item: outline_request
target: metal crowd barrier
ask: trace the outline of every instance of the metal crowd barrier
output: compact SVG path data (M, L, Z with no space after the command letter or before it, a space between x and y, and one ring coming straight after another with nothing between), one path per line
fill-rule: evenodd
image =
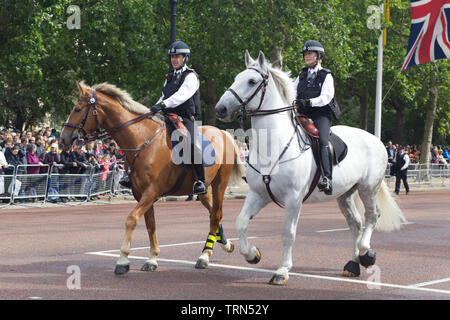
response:
M64 174L53 172L55 167L62 170L63 165L19 165L15 167L7 166L13 173L0 175L0 208L13 204L26 205L41 206L46 202L67 202L73 200L83 201L84 202L92 200L93 197L108 197L110 201L112 196L116 196L126 193L130 194L132 190L121 187L118 183L123 174L123 169L115 169L104 172L95 172L93 167L88 167L85 174ZM27 174L28 170L39 166L39 173L33 174Z
M50 166L46 165L20 165L16 167L8 166L6 171L12 171L8 174L0 174L0 209L13 204L31 206L41 206L47 202L56 202L76 200L84 202L93 200L92 198L106 197L110 200L114 197L119 197L132 194L130 189L124 188L118 183L125 171L116 165L111 171L95 173L92 167L88 168L85 174L62 174L53 172L54 167L61 169L63 165ZM440 186L445 187L450 185L450 164L417 164L409 164L408 171L408 183L430 186ZM395 181L395 176L390 176L390 164L386 166L385 180L390 188ZM38 174L27 174L28 168L41 167Z
M450 164L425 164L414 163L410 164L409 163L407 176L408 180L408 184L429 185L427 186L437 185L435 184L445 187L448 183L450 176ZM386 168L385 175L385 179L389 186L390 182L395 183L395 175L390 176L390 168L391 164L388 164Z

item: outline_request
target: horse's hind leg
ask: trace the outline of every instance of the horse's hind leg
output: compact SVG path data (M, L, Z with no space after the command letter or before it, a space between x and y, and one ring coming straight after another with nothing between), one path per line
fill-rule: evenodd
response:
M214 243L218 241L226 252L231 252L234 250L234 246L232 242L226 239L221 222L223 214L222 209L224 195L229 181L222 175L222 171L221 169L212 182L207 194L200 196L200 201L208 210L210 214L210 229L202 254L198 259L195 267L199 269L203 269L207 267L209 263L209 258L212 256Z
M352 189L337 199L338 204L349 226L352 235L353 243L353 248L352 259L344 266L344 270L343 275L350 277L355 277L360 275L359 262L359 251L358 244L361 237L362 225L361 217L356 208L353 196L356 188L352 188Z
M158 268L157 259L160 251L156 234L156 229L154 213L154 209L153 204L148 211L144 214L146 226L149 237L150 243L150 256L148 260L144 264L141 269L141 271L154 271Z
M360 264L367 268L375 263L376 256L374 251L370 248L370 243L371 237L379 216L380 216L379 210L376 203L377 201L377 192L373 192L372 190L360 190L359 194L365 208L365 228L361 238L358 243L359 255L359 260Z

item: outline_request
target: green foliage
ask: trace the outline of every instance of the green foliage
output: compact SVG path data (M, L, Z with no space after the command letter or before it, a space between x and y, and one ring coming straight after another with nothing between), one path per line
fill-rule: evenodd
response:
M24 0L20 1L2 0L0 7L0 112L3 116L0 125L20 127L38 123L49 113L56 127L66 119L77 95L75 81L85 80L88 85L106 81L125 89L137 100L150 106L159 98L168 66L167 48L169 44L170 16L170 0L85 0L74 3L70 0ZM291 71L294 78L304 65L300 49L305 40L318 39L325 46L326 54L322 64L333 71L336 83L336 95L342 110L342 123L359 127L364 107L368 110L367 129L373 131L377 53L377 45L380 31L367 28L367 6L378 5L379 0L333 0L329 1L309 0L190 0L178 2L177 38L189 43L193 55L189 62L201 76L201 82L204 122L226 127L215 120L213 106L233 80L237 73L244 69L244 53L246 49L255 57L261 49L269 58L273 49L280 49L283 54L283 68ZM388 31L387 45L384 49L382 140L403 139L397 142L420 143L423 133L423 121L428 103L429 69L427 64L414 67L400 73L408 41L410 18L409 0L391 0L391 22L382 20L382 24ZM449 84L450 60L437 61L438 106L436 115L434 141L448 144L450 101ZM81 29L68 29L66 22L72 14L66 9L76 3L81 9Z

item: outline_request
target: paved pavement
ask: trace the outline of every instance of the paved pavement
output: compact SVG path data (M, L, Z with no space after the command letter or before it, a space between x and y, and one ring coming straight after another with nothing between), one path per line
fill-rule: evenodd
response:
M0 299L26 300L33 299L92 300L103 299L174 300L179 301L177 312L187 305L187 301L225 301L300 300L328 300L429 299L448 300L450 296L450 240L449 236L450 216L450 190L413 192L409 196L399 195L398 202L410 224L404 225L402 230L390 233L373 233L372 246L377 253L376 267L371 273L363 268L359 279L349 279L341 276L342 269L351 256L351 236L335 202L303 205L293 252L293 266L287 287L274 287L267 284L273 273L278 267L281 257L281 230L284 219L283 210L270 203L249 225L250 242L262 251L262 261L256 265L248 265L239 253L236 239L236 250L230 254L223 252L216 244L210 267L204 271L193 268L207 237L209 222L207 212L199 202L168 201L155 204L158 239L161 246L159 268L154 272L143 272L139 270L148 254L148 240L144 220L140 222L133 236L130 273L117 277L113 272L124 231L125 219L135 203L116 203L105 205L88 205L67 207L21 208L0 211ZM223 225L228 238L236 238L234 223L244 199L225 200Z

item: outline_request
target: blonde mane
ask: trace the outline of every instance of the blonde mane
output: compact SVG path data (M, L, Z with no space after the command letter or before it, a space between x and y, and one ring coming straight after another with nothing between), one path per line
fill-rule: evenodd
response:
M290 105L295 100L296 94L295 89L293 85L293 79L290 77L291 73L290 71L284 71L280 69L273 67L272 64L267 61L268 70L273 79L276 86L279 92L287 105ZM255 62L249 66L260 68L259 63Z
M144 114L150 112L149 108L134 100L128 92L119 88L114 85L107 82L100 83L93 86L92 88L88 86L82 81L80 84L83 87L87 89L93 89L106 95L112 98L117 100L125 109L133 113L138 114ZM163 121L162 117L158 114L154 116L153 115L152 119L159 122Z
M295 94L296 96L295 90L293 85L293 81L290 76L292 72L288 71L282 71L281 69L275 68L270 64L268 69L281 95L287 104L290 105L295 99Z

